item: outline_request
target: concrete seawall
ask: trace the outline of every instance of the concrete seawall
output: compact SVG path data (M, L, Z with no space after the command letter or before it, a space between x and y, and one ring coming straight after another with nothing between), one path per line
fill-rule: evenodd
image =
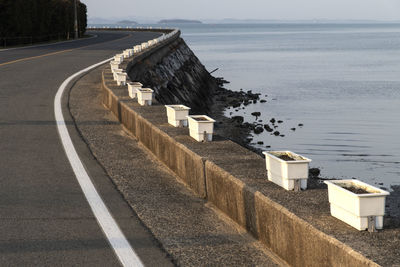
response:
M129 98L126 86L117 86L108 65L103 72L102 88L103 92L103 103L135 137L186 184L196 195L209 201L238 224L249 232L289 264L295 266L379 266L375 261L385 265L385 249L375 251L378 247L370 237L354 230L330 216L326 190L320 189L309 190L302 192L288 192L267 181L264 158L234 143L219 136L214 136L214 142L199 143L190 138L188 128L174 128L168 124L165 107L154 100L153 106L141 106ZM162 43L150 50L129 59L129 63L125 62L121 66L128 71L136 64L145 60L151 60L151 56L158 50L179 39L179 34L172 39ZM357 238L356 243L348 238Z

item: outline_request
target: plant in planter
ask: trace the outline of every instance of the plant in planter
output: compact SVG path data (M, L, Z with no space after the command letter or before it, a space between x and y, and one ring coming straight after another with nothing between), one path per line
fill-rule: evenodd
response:
M358 230L364 230L375 231L375 229L383 229L383 218L385 210L385 199L390 193L386 191L370 185L358 180L349 179L347 180L336 180L324 181L328 186L328 193L330 205L331 215L345 222Z
M115 75L116 73L116 78L117 84L118 86L125 85L126 85L127 73L123 72L116 72Z
M186 106L182 105L165 105L167 111L168 123L176 127L187 127L188 123L188 121L187 117L189 113L190 108Z
M191 116L187 116L189 128L190 136L199 142L206 141L212 141L212 137L214 124L215 120L205 115L189 115Z
M308 172L310 159L297 154L290 151L265 151L264 153L266 160L266 168L268 172L268 180L273 182L278 185L288 190L300 191L300 189L306 190L307 186Z
M128 85L128 93L131 98L133 98L137 97L137 89L142 88L143 84L142 84L139 82L129 82L127 83Z
M138 103L143 106L148 106L152 105L152 99L154 90L153 90L149 88L137 88L137 91Z

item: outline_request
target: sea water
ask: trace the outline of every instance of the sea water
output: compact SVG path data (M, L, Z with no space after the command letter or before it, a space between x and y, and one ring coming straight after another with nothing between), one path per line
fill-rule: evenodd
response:
M261 95L267 102L226 110L226 116L244 116L246 122L254 122L257 118L249 114L255 111L261 112L261 116L256 120L271 126L270 119L282 120L276 129L284 137L272 135L265 131L260 134L253 134L253 146L268 150L290 150L304 155L312 159L311 167L321 168L321 176L328 178L356 178L389 189L391 185L400 185L400 24L269 24L259 25L240 24L238 25L192 25L181 28L183 37L208 70L219 69L214 76L222 76L232 83L226 86L232 90L251 90ZM263 145L256 144L262 140Z
M270 124L270 119L282 120L274 130L279 131L281 136L275 136L265 131L260 134L252 134L252 146L267 150L290 150L312 159L311 167L321 168L321 176L328 178L355 178L390 190L392 185L400 185L400 24L275 24L214 24L177 25L182 31L182 36L209 71L219 68L213 75L223 77L231 83L225 86L232 90L250 90L261 95L267 102L227 109L226 116L244 116L246 122L263 121L259 124ZM258 119L250 114L257 111L262 113Z

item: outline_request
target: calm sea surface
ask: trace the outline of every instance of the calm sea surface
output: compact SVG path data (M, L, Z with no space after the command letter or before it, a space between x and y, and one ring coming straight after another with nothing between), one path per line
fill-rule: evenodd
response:
M227 87L232 90L251 90L260 94L267 102L250 105L243 108L225 110L228 116L242 115L249 122L255 122L255 117L249 114L258 110L262 115L258 119L268 124L271 118L284 121L276 129L285 137L275 136L265 131L259 135L253 134L254 146L271 150L290 150L313 159L311 167L320 167L322 177L349 178L355 177L372 184L389 189L391 185L400 185L400 24L355 25L345 24L273 24L241 25L179 25L183 37L208 70L219 69L214 75L223 77L231 82ZM257 141L262 141L264 145L258 145Z

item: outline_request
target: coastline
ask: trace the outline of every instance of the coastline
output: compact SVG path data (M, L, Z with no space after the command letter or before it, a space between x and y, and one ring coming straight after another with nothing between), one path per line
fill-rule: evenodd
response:
M257 101L261 98L259 94L253 94L252 91L234 91L224 88L223 84L230 83L223 78L219 77L212 77L217 80L218 88L213 93L211 107L207 113L218 122L215 123L214 130L215 134L219 135L232 141L248 149L262 157L264 157L262 153L263 151L268 150L268 145L264 150L252 146L251 143L252 139L251 134L255 127L259 126L262 124L254 123L243 123L243 119L238 116L230 118L224 115L224 111L230 107L234 107L243 103L251 104L252 101ZM387 198L386 206L385 227L394 228L400 227L400 186L391 186L392 192ZM319 177L320 172L320 168L309 168L309 178L307 182L308 189L326 189L327 187L324 181L327 180L338 180L338 177L331 177L325 178Z
M227 108L242 109L253 104L264 103L267 96L254 93L250 90L234 91L224 88L224 84L230 83L223 78L213 77L182 38L178 38L160 49L153 51L145 56L141 56L128 64L127 71L131 80L141 81L145 87L152 88L155 92L155 99L161 104L182 104L191 107L191 114L206 114L217 120L214 131L216 135L228 139L253 152L263 158L262 151L270 149L265 145L261 149L253 147L251 134L264 131L274 134L280 122L278 118L274 124L271 117L264 123L256 117L261 115L256 111L250 114L256 118L253 122L244 122L244 118L240 116L227 117L224 112ZM308 189L323 189L327 186L322 181L335 178L331 177L319 177L320 169L314 168L309 170ZM400 211L396 201L388 201L387 208L387 214L400 222Z

